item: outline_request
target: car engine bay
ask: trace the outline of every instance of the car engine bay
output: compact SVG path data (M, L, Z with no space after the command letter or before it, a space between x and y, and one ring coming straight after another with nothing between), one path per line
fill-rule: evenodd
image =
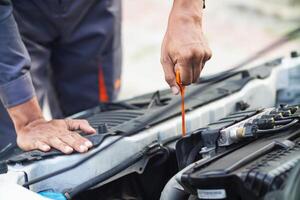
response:
M289 56L275 59L254 67L232 71L194 85L186 89L186 118L187 136L181 137L180 97L172 95L169 90L158 91L118 102L102 104L94 108L75 114L69 118L86 119L98 132L93 135L85 136L93 142L93 148L85 154L74 153L70 155L64 155L55 149L48 152L34 151L24 152L12 145L0 151L0 182L18 184L31 191L53 199L76 199L80 200L91 199L201 199L274 199L295 193L289 183L300 162L300 108L299 104L300 84L300 56L294 52ZM291 181L299 183L300 177L298 173L298 179Z

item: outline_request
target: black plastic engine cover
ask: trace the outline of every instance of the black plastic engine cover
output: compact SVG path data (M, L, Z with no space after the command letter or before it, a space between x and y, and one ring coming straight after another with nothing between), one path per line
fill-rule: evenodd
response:
M229 146L225 148L216 146L215 155L208 159L201 162L199 161L190 169L181 175L181 180L185 188L200 199L219 199L244 200L263 199L265 195L271 192L284 189L287 179L291 172L300 161L300 125L296 124L285 130L272 134L263 135L264 136ZM183 149L183 143L186 149L190 148L191 141L203 134L205 130L195 133L177 144L180 148L177 150ZM296 117L299 113L299 108L294 115ZM190 155L189 154L185 149L185 155ZM199 140L204 147L203 140ZM219 126L217 130L222 130Z

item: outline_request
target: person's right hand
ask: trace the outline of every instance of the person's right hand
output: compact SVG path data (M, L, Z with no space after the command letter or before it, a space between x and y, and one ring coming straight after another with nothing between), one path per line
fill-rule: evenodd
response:
M79 135L77 131L81 131L88 134L92 134L96 132L89 124L86 120L73 120L69 119L61 120L55 120L47 121L43 119L38 119L31 122L27 125L17 131L17 143L20 148L26 151L37 149L44 151L50 151L51 147L56 149L66 154L71 154L74 150L82 153L88 151L88 149L92 147L92 143L87 139Z
M161 53L161 62L164 72L166 81L175 95L179 93L180 89L176 82L176 71L179 70L181 78L182 84L186 86L191 84L197 82L205 63L211 58L212 54L202 30L202 20L203 0L174 0L173 6L169 18L167 30L162 44Z

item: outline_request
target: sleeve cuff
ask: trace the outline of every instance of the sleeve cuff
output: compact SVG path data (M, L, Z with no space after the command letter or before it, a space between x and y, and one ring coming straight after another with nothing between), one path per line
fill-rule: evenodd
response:
M35 92L30 74L28 71L27 73L21 76L14 80L2 85L0 85L0 98L3 104L6 108L12 107L23 103L29 100L35 96Z

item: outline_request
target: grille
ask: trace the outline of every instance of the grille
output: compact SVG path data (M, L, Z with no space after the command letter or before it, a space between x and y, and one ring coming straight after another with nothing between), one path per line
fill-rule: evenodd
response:
M117 111L112 111L108 112L100 113L95 114L90 117L87 118L92 127L97 128L99 125L106 124L107 128L109 129L116 126L120 125L138 117L144 114L145 113L141 111L131 110L115 110Z

